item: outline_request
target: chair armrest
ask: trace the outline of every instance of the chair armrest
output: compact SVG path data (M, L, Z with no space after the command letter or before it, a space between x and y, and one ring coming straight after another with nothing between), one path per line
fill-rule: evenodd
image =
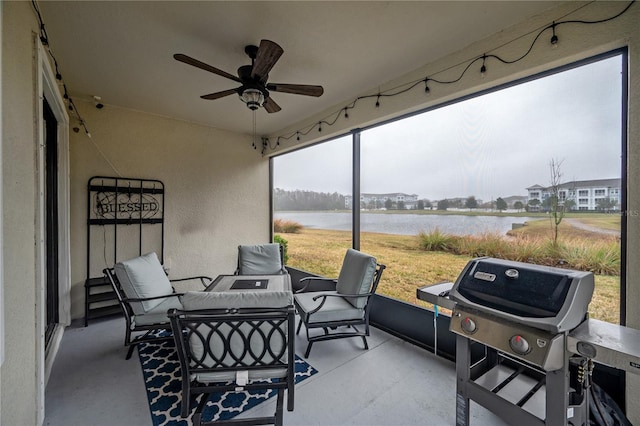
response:
M311 315L317 312L322 308L326 301L328 297L352 298L367 297L367 298L373 295L373 293L357 294L330 294L324 293L313 297L312 300L316 301L321 298L323 299L318 306L314 309L308 312L308 315Z
M295 293L302 293L307 291L310 285L314 282L322 281L327 282L331 282L335 284L337 284L337 279L328 278L320 277L306 277L299 280L301 284L306 281L306 282L303 287L295 291Z
M123 298L123 301L130 302L141 302L159 299L163 299L171 297L179 297L184 295L184 293L173 293L167 295L157 296L145 298Z
M367 297L367 298L373 295L373 293L366 293L362 294L321 294L316 296L312 298L314 301L322 297L324 298L329 297L353 298L363 297Z
M170 282L181 282L193 280L197 280L199 279L203 287L205 287L205 288L210 285L213 281L214 280L210 277L206 276L196 276L192 277L174 279L170 279Z

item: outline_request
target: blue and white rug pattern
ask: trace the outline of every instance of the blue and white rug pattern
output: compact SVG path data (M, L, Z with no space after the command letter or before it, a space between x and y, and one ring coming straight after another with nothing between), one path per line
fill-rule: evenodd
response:
M195 410L200 398L192 399L190 415L186 418L180 417L181 405L181 375L179 359L173 341L168 340L159 342L140 344L138 350L152 418L154 426L192 426L191 415ZM275 390L260 391L222 392L211 394L203 415L204 421L231 419L245 410L249 409L277 394ZM318 371L296 355L295 368L295 379L297 383L315 374Z

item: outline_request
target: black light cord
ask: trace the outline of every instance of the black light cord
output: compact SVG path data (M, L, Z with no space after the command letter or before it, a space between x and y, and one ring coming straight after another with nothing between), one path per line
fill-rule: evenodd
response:
M43 46L45 46L48 53L52 59L55 69L55 78L61 82L63 91L63 97L67 102L68 109L75 114L80 126L82 126L87 137L92 138L85 121L81 116L73 100L70 96L66 85L61 74L57 60L54 55L51 48L43 19L38 6L36 0L32 0L32 5L36 13L39 23L40 33L39 37ZM78 133L79 127L74 127L73 130Z
M421 83L425 85L424 92L430 94L429 82L440 84L453 84L459 82L473 65L479 61L482 61L481 73L485 73L487 68L486 63L488 58L495 59L504 64L514 64L524 59L529 55L540 38L547 30L551 29L553 34L550 43L555 45L559 42L556 30L560 25L571 24L599 24L613 20L621 16L628 11L636 0L631 0L622 11L613 16L593 21L581 20L570 20L554 21L548 25L520 36L493 49L494 51L521 38L525 37L538 31L528 48L521 56L510 60L491 53L468 59L434 73L429 76L397 86L386 91L357 97L350 103L315 123L286 135L276 136L276 145L272 146L268 138L263 138L262 155L266 152L267 147L273 150L280 145L281 140L286 141L295 137L299 141L301 136L306 136L316 128L322 132L322 125L333 126L343 113L348 120L348 111L355 108L359 101L376 97L376 108L380 107L380 98L391 97L400 95L410 91ZM469 62L458 77L448 80L439 79L432 77L462 65ZM590 2L564 15L572 14L595 2Z

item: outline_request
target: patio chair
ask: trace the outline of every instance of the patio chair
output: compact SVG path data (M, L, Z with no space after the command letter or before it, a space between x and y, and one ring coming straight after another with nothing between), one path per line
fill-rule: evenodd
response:
M338 278L333 280L325 278L309 277L299 280L306 285L295 293L294 299L296 308L300 316L300 320L296 333L299 334L302 324L305 324L308 343L305 354L305 358L309 356L313 343L319 341L355 337L362 337L364 348L368 350L368 344L366 338L369 334L369 322L370 298L375 292L386 265L377 264L375 257L348 248ZM318 280L332 281L336 284L335 291L307 291L311 283ZM310 329L321 328L325 333L317 335L310 335ZM358 324L365 327L362 331L357 328Z
M125 359L130 359L134 349L138 343L171 339L170 326L167 311L173 308L182 309L180 297L183 293L176 293L171 283L180 281L199 280L203 287L207 286L213 281L210 277L202 276L170 280L167 276L155 253L152 252L138 257L117 263L113 268L107 268L103 272L108 277L124 315L126 321L125 340L124 346L129 348ZM144 332L134 337L131 335L138 332Z
M182 376L182 394L181 417L187 417L191 406L191 395L204 393L192 418L193 425L226 424L282 424L284 397L284 391L287 390L287 411L294 411L294 384L295 362L294 333L295 314L292 292L255 292L186 292L182 299L184 310L170 310L169 316L180 361ZM276 410L273 416L228 421L202 422L202 416L211 392L254 390L263 390L273 389L277 390Z
M284 265L284 254L282 246L277 243L269 243L271 244L253 245L242 245L238 246L238 264L234 275L269 275L286 274L288 273Z

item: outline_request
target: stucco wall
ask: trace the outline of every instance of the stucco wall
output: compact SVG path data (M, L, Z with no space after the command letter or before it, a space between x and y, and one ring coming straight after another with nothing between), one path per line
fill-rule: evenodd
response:
M36 350L37 335L34 320L36 316L36 259L35 255L36 221L36 129L34 125L35 62L34 53L34 33L38 28L29 2L3 2L2 76L3 94L3 115L2 152L3 170L2 181L4 202L3 207L4 302L5 338L5 359L1 369L1 391L0 424L13 425L36 424L37 387L36 380L36 368L38 361Z
M251 147L251 137L210 128L195 124L106 105L103 109L97 110L92 103L74 100L92 135L91 140L82 131L70 135L71 175L72 319L84 316L84 282L86 274L86 217L87 181L93 176L118 176L99 151L113 164L121 176L161 180L165 186L165 260L171 259L171 277L181 277L199 274L214 276L224 273L232 273L237 265L237 244L267 242L269 238L269 196L268 161ZM92 234L103 232L93 227Z
M380 108L374 107L375 99L358 102L357 108L350 110L348 120L340 118L333 126L323 126L322 133L314 132L301 136L300 143L294 138L282 142L279 149L269 154L275 154L348 132L354 128L370 125L408 113L430 107L512 81L621 47L627 46L629 53L628 163L627 248L627 313L626 322L629 327L640 328L640 264L637 260L640 250L640 182L637 178L640 174L640 5L636 3L623 16L611 21L594 25L574 24L561 25L556 29L560 44L552 49L549 43L551 32L547 31L524 60L513 64L502 64L494 60L487 60L487 73L483 79L479 74L479 62L456 84L442 85L430 83L430 94L425 96L423 84L404 95L382 99ZM429 76L443 80L456 79L471 59L490 53L509 59L518 58L527 50L538 31L555 21L570 20L596 21L616 15L629 3L623 2L593 2L582 8L586 2L568 2L558 7L490 37L479 41L458 52L432 61L423 67L393 81L382 84L361 95L370 95L422 79ZM632 423L640 425L640 375L627 374L627 405ZM300 129L306 129L338 111L352 101L347 100L317 115L271 135L272 141L279 135L289 135ZM440 74L432 75L442 70L450 70Z

